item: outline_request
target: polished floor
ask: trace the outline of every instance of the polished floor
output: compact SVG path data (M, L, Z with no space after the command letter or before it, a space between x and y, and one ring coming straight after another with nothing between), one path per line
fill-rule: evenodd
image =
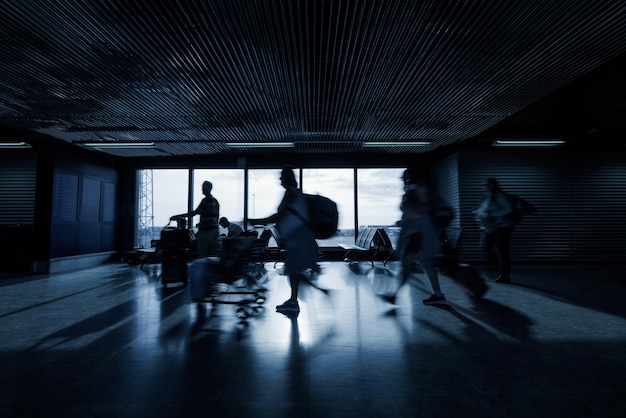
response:
M303 288L300 315L292 319L274 311L274 306L287 298L289 288L279 266L267 264L265 309L258 309L245 322L237 316L236 305L205 306L190 301L190 287L162 287L159 280L160 265L134 267L121 263L61 274L1 278L0 283L0 417L502 417L624 417L626 409L626 266L516 266L513 285L492 284L483 301L470 300L450 279L440 278L449 303L447 307L424 306L420 301L429 294L424 276L417 272L414 281L403 289L394 308L377 297L395 286L395 266L337 263L324 261L317 283L332 290L329 296L311 288Z

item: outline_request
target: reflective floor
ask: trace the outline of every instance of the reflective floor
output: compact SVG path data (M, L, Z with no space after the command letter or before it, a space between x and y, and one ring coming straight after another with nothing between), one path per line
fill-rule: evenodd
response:
M514 268L514 285L492 284L483 301L470 300L450 279L440 278L449 303L447 307L424 306L420 301L430 293L423 274L417 273L414 281L403 289L394 308L376 296L394 287L396 265L372 267L365 262L351 267L341 262L324 262L317 284L332 289L329 297L312 288L303 288L300 315L292 319L274 311L275 305L284 301L289 293L288 281L272 263L266 265L267 302L245 324L236 314L236 305L206 305L190 302L190 287L161 287L158 264L141 268L119 263L63 274L0 279L0 417L525 417L623 417L626 409L626 266L526 266Z

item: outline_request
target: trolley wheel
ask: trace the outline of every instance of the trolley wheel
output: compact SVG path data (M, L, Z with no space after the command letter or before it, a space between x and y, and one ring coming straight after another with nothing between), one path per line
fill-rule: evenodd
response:
M236 313L238 318L245 319L249 317L250 315L248 311L247 307L242 305L237 308Z

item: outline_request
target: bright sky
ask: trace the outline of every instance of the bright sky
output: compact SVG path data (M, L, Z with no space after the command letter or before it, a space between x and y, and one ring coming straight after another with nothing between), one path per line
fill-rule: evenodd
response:
M399 203L403 192L401 177L403 169L358 169L359 225L393 225L400 217ZM303 169L303 189L304 193L319 194L329 197L337 203L340 215L340 229L350 229L354 227L354 208L353 169ZM211 170L194 170L194 197L193 208L195 209L203 197L201 190L201 183L206 180L213 182L213 194L220 203L220 216L225 216L234 222L241 222L243 218L243 211L244 170L209 169ZM153 170L153 195L154 227L165 226L168 222L170 216L187 212L188 178L189 171L185 168L174 170ZM264 217L275 213L285 190L280 185L280 168L269 170L249 170L249 217ZM194 223L198 222L198 217L194 217Z

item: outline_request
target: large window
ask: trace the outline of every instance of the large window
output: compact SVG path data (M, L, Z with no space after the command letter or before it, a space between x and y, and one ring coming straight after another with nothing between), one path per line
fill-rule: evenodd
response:
M304 193L313 194L319 194L327 197L333 200L337 203L339 215L339 231L335 236L325 240L318 240L319 246L334 246L342 242L354 244L354 228L355 222L354 199L354 169L303 169L302 189Z
M151 240L160 239L160 232L169 222L169 218L173 215L186 212L188 203L188 181L189 169L155 169L153 170L141 170L138 174L139 183L138 198L138 209L136 239L135 246L142 248L149 248Z
M280 180L281 169L251 169L248 173L249 182L248 195L248 218L262 218L276 213L278 207L283 197L285 190L281 185ZM296 179L299 175L296 169Z
M193 171L193 209L197 208L204 196L202 193L202 183L209 180L213 185L212 194L218 201L220 205L220 211L219 215L228 218L231 223L238 224L243 228L244 206L244 170L240 169L197 169ZM199 217L193 217L194 227L199 221ZM221 231L223 234L227 231Z
M271 215L277 212L278 207L284 195L285 191L281 184L280 177L281 169L250 169L248 173L248 218L263 218ZM256 229L259 235L264 227L252 225L248 225L248 229ZM269 244L270 247L279 245L273 238ZM299 177L299 171L297 168L294 172L297 180Z
M153 196L154 218L155 228L162 228L169 223L169 218L174 215L187 212L188 204L188 196L189 170L185 169L165 169L161 170L153 170Z
M394 225L401 218L400 203L403 192L403 184L401 177L404 169L358 169L357 175L358 187L358 206L359 230L369 226L374 226L381 227L385 229L395 247L397 240L399 228Z
M403 169L357 169L357 186L354 183L354 169L302 169L302 191L311 194L321 194L337 202L339 213L339 232L333 238L318 241L320 246L333 246L339 243L354 243L355 226L360 230L368 226L384 227L395 245L398 229L395 224L400 218L399 204L403 191L401 177ZM137 231L139 246L149 245L149 239L159 239L161 230L168 224L171 215L187 213L191 198L191 209L195 209L203 198L202 183L208 180L213 184L212 193L220 204L220 216L226 216L232 222L243 226L245 198L244 187L245 169L198 169L191 171L187 169L153 169L148 181L140 182L142 189L139 195L150 193L150 198L142 200L139 205L140 220ZM248 169L247 218L263 218L275 213L284 194L284 190L280 183L280 169ZM189 175L193 175L193 183L189 197ZM357 198L358 212L355 214L355 186ZM300 170L295 169L296 178L300 181ZM193 218L191 228L198 222L198 217ZM254 225L247 225L248 229L253 229Z

